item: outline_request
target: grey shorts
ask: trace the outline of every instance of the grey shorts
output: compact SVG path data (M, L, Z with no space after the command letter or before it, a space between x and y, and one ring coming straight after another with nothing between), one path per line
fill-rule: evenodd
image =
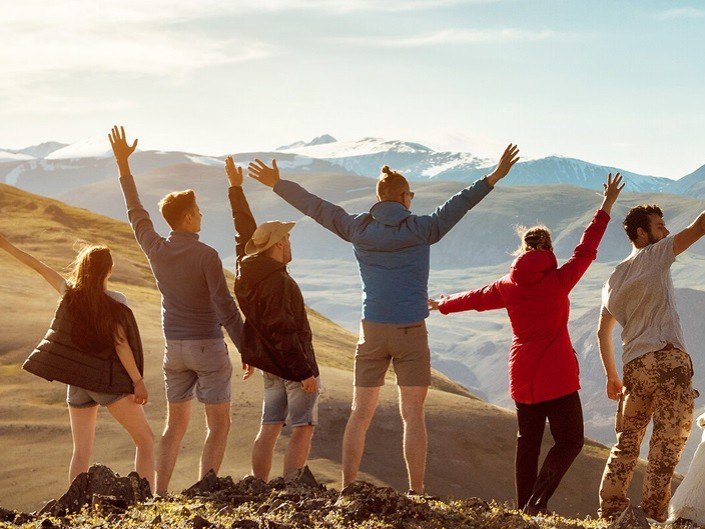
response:
M102 393L91 391L71 385L67 385L66 401L69 406L75 408L87 408L100 405L104 406L108 406L125 397L130 396L129 394L114 394Z
M232 366L229 356L227 346L223 339L207 339L205 340L167 340L164 356L163 367L166 394L168 402L181 402L189 400L196 396L199 401L205 404L218 404L231 402L231 384Z
M385 375L392 361L398 386L430 386L431 380L430 351L428 344L428 336L425 321L403 324L378 323L362 320L360 326L360 334L356 349L354 365L354 385L364 387L376 387L384 385Z
M263 371L264 393L261 424L286 424L288 419L292 427L318 425L318 401L321 390L320 378L317 378L318 386L317 392L312 394L304 391L300 382L286 380Z

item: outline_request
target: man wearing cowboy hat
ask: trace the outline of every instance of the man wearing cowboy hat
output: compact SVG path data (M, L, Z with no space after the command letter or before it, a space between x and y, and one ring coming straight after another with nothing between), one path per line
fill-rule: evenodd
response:
M252 459L252 475L265 481L269 478L275 444L287 419L293 429L284 460L284 474L285 478L298 472L306 463L317 418L319 386L319 374L312 343L312 336L300 289L285 267L292 259L289 233L295 222L268 221L257 227L242 189L242 169L235 166L231 156L226 161L226 172L230 185L229 194L236 234L237 273L235 283L235 294L246 319L244 332L243 361L262 370L264 381L264 398L261 427L253 444Z

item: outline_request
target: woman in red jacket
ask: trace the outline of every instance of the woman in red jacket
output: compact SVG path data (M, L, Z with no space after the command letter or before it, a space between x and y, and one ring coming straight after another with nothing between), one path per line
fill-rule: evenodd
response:
M623 187L621 175L617 172L614 181L611 172L604 187L603 201L570 259L559 268L552 247L550 232L543 226L528 229L522 235L522 245L509 273L494 283L477 290L442 297L440 301L429 300L429 307L444 314L470 310L481 311L506 308L514 334L509 357L510 394L516 405L519 430L516 453L516 490L518 507L530 514L548 513L547 504L565 473L582 449L584 434L583 416L579 394L579 365L568 333L569 307L569 294L597 255L597 249L609 221L611 208ZM546 418L555 442L538 474L538 461Z

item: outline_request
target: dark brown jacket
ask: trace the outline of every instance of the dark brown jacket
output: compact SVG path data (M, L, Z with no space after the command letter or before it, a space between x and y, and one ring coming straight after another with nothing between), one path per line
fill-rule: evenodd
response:
M241 187L231 187L229 193L236 233L237 271L234 290L241 309L245 316L243 345L241 352L243 362L285 379L293 381L300 381L319 374L312 342L312 335L300 289L288 273L285 264L263 255L246 256L243 250L257 227Z
M89 352L81 350L71 339L73 320L66 301L62 299L44 339L40 342L21 367L34 374L50 381L54 380L92 391L114 394L130 394L135 393L132 380L120 361L114 347ZM142 376L144 366L143 351L137 323L131 310L123 304L119 304L122 317L122 323L138 369Z

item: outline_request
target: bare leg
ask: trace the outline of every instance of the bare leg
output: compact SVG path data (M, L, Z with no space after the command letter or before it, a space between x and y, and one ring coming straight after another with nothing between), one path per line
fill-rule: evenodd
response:
M230 402L216 404L206 404L205 408L207 432L201 456L199 474L202 479L212 469L217 475L224 457L230 425Z
M284 460L284 476L289 471L303 468L306 464L310 450L315 426L304 425L302 426L293 427L291 438L288 444Z
M85 408L69 407L70 420L73 444L73 449L69 472L69 485L77 475L88 470L93 448L98 407L97 405Z
M186 431L189 422L191 409L191 400L182 402L167 402L167 416L165 428L162 434L159 450L157 465L156 488L156 493L162 495L167 493L169 484L180 448L180 444Z
M428 390L427 386L399 386L400 410L403 422L403 441L404 455L406 463L410 488L420 494L424 493L424 481L426 465L427 447L427 435L424 412L424 403Z
M351 414L346 426L343 439L342 470L342 487L346 486L356 479L364 449L366 433L372 419L377 406L381 387L370 387L354 386Z
M262 424L253 444L251 459L252 471L252 475L264 481L268 481L271 469L274 449L278 438L283 428L283 424Z
M154 435L145 415L143 407L135 403L132 396L128 396L106 407L112 416L122 425L132 438L135 444L135 471L149 482L150 490L154 490L155 471L154 448Z

